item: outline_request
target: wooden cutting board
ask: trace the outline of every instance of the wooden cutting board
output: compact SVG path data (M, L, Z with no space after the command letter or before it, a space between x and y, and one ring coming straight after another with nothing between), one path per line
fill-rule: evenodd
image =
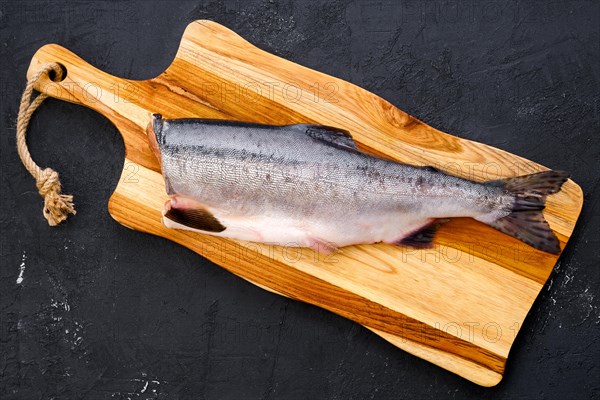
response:
M151 80L137 81L118 78L98 70L61 46L50 44L38 49L28 71L28 78L44 63L58 61L68 72L63 82L41 81L36 89L55 97L90 107L110 119L122 134L126 151L122 175L107 208L116 221L133 229L164 237L183 245L241 277L265 289L327 309L367 327L394 345L481 385L492 386L501 380L509 350L530 308L551 273L558 256L538 251L515 239L471 219L455 219L440 228L433 249L417 250L385 244L352 246L330 256L301 249L224 239L187 231L171 230L161 224L161 210L167 197L158 164L146 142L145 129L154 111L168 118L194 117L238 120L271 124L317 123L349 129L362 150L416 165L431 165L463 177L480 181L531 173L545 169L541 165L490 146L454 137L428 126L375 95L352 84L315 71L260 50L230 30L214 22L203 20L188 25L175 58L166 71ZM545 217L565 248L582 207L582 190L570 179L559 193L548 198Z

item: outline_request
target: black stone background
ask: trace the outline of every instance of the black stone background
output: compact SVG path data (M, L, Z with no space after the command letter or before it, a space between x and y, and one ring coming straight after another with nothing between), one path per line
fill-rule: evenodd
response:
M600 132L599 3L595 1L472 2L450 1L284 2L270 1L119 1L109 2L1 0L0 6L1 64L1 164L0 399L292 399L588 398L599 396L599 211ZM512 349L504 380L495 388L483 388L396 348L363 327L318 308L272 294L250 284L174 243L124 228L110 218L105 205L120 175L124 154L122 141L115 127L92 110L50 99L32 121L29 146L36 162L59 170L66 193L74 193L78 214L59 227L49 228L40 213L41 203L33 181L17 159L14 136L18 102L31 56L45 43L58 42L109 74L142 80L160 74L171 62L187 23L202 18L217 20L267 51L362 86L435 127L458 136L484 142L557 169L569 170L587 195L579 223L552 276L533 307ZM22 265L24 281L16 283Z

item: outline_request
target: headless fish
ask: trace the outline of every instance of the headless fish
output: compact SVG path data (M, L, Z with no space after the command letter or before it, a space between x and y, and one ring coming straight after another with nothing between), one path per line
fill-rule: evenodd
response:
M435 232L441 221L454 217L470 217L489 225L538 249L555 254L560 253L559 241L542 215L547 196L557 192L568 178L568 172L550 171L481 183L450 175L435 168L412 166L360 152L348 131L326 126L303 124L277 126L219 120L193 119L165 119L154 113L146 132L153 151L160 162L167 192L170 197L163 210L163 224L169 228L190 230L229 238L299 247L309 247L326 253L342 246L383 242L419 248L431 247Z

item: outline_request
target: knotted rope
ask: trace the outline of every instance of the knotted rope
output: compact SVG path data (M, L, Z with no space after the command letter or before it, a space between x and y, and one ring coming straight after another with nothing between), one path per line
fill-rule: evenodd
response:
M49 96L43 93L39 94L32 102L31 97L36 83L42 76L48 74L53 71L55 75L53 80L60 81L64 72L58 63L49 63L42 66L28 81L21 100L17 122L17 147L18 153L23 164L34 178L40 195L44 198L44 204L43 213L50 226L57 225L67 218L68 214L76 214L73 203L73 199L72 195L61 194L61 185L58 173L50 168L41 169L32 159L26 144L26 136L28 125L33 114L40 105Z

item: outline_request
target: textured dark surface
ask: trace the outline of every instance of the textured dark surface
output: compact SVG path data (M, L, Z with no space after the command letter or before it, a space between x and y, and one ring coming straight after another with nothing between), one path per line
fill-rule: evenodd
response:
M592 1L538 2L380 1L358 2L192 1L64 2L3 0L0 4L1 117L0 392L0 399L143 399L247 399L548 398L587 398L600 396L599 224L600 129L599 4ZM259 47L312 68L346 79L386 98L401 109L446 132L490 144L554 168L568 170L586 193L584 208L572 239L515 341L504 380L495 388L485 389L397 349L364 328L325 311L271 294L242 280L174 243L124 228L111 219L105 207L120 174L124 155L122 141L114 126L93 111L55 100L48 101L34 118L30 131L33 159L60 172L66 192L75 194L78 215L59 227L49 228L40 214L41 202L32 180L18 160L14 137L17 108L30 58L39 47L50 42L61 44L102 70L125 78L144 79L159 75L171 62L186 24L205 17L228 26Z

